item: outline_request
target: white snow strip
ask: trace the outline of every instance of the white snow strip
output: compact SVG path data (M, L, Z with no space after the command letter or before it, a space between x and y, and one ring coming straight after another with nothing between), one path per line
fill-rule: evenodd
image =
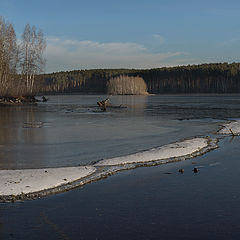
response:
M142 152L129 155L125 156L108 159L103 160L95 164L94 166L101 166L118 165L134 163L140 163L152 161L161 160L177 157L181 157L184 156L200 151L204 148L208 146L208 138L204 138L198 137L199 138L195 138L174 143L163 146Z
M87 176L95 172L97 168L90 166L82 166L80 167L73 167L57 168L35 169L11 170L0 170L0 195L13 195L26 194L40 191L60 186L64 184L72 182Z
M219 134L232 135L240 135L240 120L235 120L237 121L233 121L229 123L221 125L223 126L221 130L218 131Z

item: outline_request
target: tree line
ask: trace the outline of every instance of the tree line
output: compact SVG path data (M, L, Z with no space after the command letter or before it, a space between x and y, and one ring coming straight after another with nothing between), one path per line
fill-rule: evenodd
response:
M0 98L17 98L21 97L34 96L38 89L36 82L36 75L41 73L44 65L43 52L46 46L46 42L42 32L37 30L35 26L31 26L27 24L24 29L21 40L17 40L15 31L11 23L6 22L3 17L0 17Z
M59 72L55 73L38 75L38 79L41 84L41 92L54 93L83 92L90 93L107 93L107 87L110 79L116 77L123 75L127 75L130 77L134 77L138 76L144 79L149 93L159 94L162 93L240 93L240 63L212 63L210 64L192 65L163 68L149 69L145 70L129 69L104 69L82 70L78 70L66 72Z
M240 63L218 63L195 65L182 66L141 70L137 69L103 69L79 70L46 74L39 74L42 72L44 65L43 53L46 47L46 42L42 32L37 30L35 26L26 25L22 35L21 40L17 40L15 31L12 25L5 21L3 17L0 17L0 99L11 97L33 96L39 92L46 93L66 93L70 92L103 93L107 93L110 83L110 79L126 75L130 78L133 77L141 77L146 83L148 92L157 94L162 93L240 93Z

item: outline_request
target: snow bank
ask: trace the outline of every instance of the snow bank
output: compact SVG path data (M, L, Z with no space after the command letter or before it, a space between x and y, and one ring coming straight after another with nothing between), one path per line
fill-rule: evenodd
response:
M189 139L167 145L142 152L129 155L120 157L117 157L109 159L103 160L95 164L94 166L107 166L118 165L136 163L140 163L154 161L167 159L171 158L182 157L201 151L201 150L209 145L209 138L198 137L198 138Z
M218 134L231 135L240 135L240 120L235 120L237 121L233 121L229 123L223 124L221 129L218 132Z
M92 166L83 166L79 167L73 167L57 168L35 169L11 170L0 170L0 195L4 196L9 195L15 195L26 194L45 190L60 186L64 184L70 183L77 180L87 176L95 172L96 168Z

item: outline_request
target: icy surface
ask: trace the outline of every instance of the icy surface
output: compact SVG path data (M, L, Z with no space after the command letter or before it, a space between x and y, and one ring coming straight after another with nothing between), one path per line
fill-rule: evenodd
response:
M31 193L40 191L60 186L64 184L69 183L87 176L95 172L95 168L91 166L85 166L83 167L76 167L56 168L36 169L14 170L0 170L0 195L15 195Z
M108 159L103 160L95 164L95 166L101 166L118 165L122 164L139 163L152 161L157 160L162 160L170 158L185 156L193 153L199 151L208 146L208 138L203 138L198 137L198 138L189 139L170 144L162 146L163 147L154 148L150 150L129 155L125 156Z
M127 108L110 108L105 112L100 112L96 102L109 96L87 95L72 95L61 95L49 96L49 101L45 103L39 103L37 107L27 106L19 107L8 107L0 108L0 169L18 169L49 168L70 166L87 165L100 159L107 159L131 154L152 148L154 146L161 146L192 136L203 136L218 130L217 119L240 118L240 101L240 97L231 99L221 96L214 97L182 95L128 96L112 96L110 101L113 106L127 106ZM239 108L236 113L235 107Z
M240 120L235 120L237 121L233 121L229 123L225 124L222 125L222 129L218 131L219 134L223 134L236 135L240 135Z

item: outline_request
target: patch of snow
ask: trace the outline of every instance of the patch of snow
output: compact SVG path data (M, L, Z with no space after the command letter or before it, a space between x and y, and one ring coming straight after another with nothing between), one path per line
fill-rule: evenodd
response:
M235 120L237 121L233 121L229 123L223 124L221 129L218 132L218 134L231 135L240 135L240 120Z
M102 160L95 164L94 166L107 166L118 165L136 163L140 163L161 160L179 157L183 157L190 154L201 151L204 148L208 146L208 143L209 139L207 138L199 137L197 138L189 139L170 144L142 152L137 153L125 156Z
M96 168L92 166L82 166L80 167L73 167L57 168L35 169L11 170L0 170L0 195L15 195L26 194L45 190L60 186L75 181L84 177L88 176L96 171Z

